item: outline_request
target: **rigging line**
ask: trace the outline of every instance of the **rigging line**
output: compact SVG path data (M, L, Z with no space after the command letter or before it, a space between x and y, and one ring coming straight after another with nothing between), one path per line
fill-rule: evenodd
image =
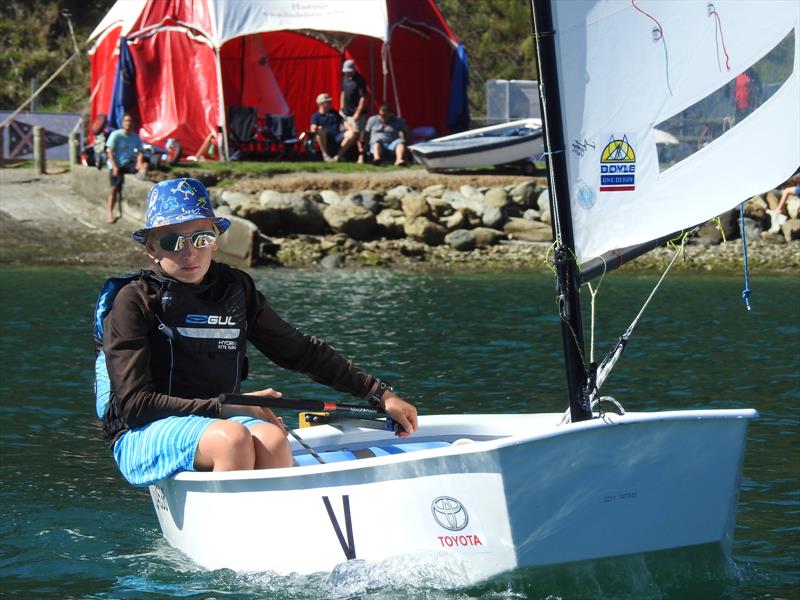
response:
M595 343L594 345L595 333L595 314L596 296L599 291L601 285L604 277L607 271L607 264L603 256L599 256L603 263L603 272L597 284L597 288L594 290L590 281L587 285L591 295L591 311L590 334L590 364L594 363L594 351Z
M730 63L730 58L725 45L723 32L721 23L721 19L719 14L712 3L708 4L709 16L713 15L715 18L715 41L717 44L717 59L719 64L719 42L717 39L717 29L719 32L719 39L722 43L722 46L725 57L725 64L727 72L731 70Z
M611 349L597 369L596 384L596 389L599 390L624 350L628 340L643 314L668 273L679 256L683 254L686 237L684 235L681 246L676 251L672 259L636 316L625 332Z
M665 55L665 64L666 82L670 95L674 95L671 87L669 75L669 62L668 51L665 39L663 28L657 19L636 5L636 0L630 0L633 7L638 11L653 21L656 25L659 37L654 40L655 42L661 40Z
M744 271L745 281L745 288L742 292L742 298L745 303L747 310L751 310L750 296L751 292L749 281L749 270L745 227L744 218L744 201L740 205L740 218L741 234L743 245Z

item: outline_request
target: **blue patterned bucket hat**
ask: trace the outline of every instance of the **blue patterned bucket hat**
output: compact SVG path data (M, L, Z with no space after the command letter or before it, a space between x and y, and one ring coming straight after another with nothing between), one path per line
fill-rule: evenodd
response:
M162 181L151 188L147 198L145 227L134 231L130 237L137 242L144 244L150 231L157 227L182 223L194 220L207 219L213 222L217 227L220 234L224 233L229 227L231 223L228 219L215 216L206 187L199 180L188 178L182 178Z

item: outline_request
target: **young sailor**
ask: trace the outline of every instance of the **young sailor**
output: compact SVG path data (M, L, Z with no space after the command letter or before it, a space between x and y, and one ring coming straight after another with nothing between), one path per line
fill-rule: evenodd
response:
M217 471L292 466L293 460L283 423L267 408L219 403L219 393L238 393L247 370L245 352L247 341L278 366L307 374L317 382L379 403L404 430L399 435L406 436L417 429L416 408L396 395L389 385L357 368L319 338L303 334L281 318L272 309L247 273L212 260L218 237L230 227L230 220L215 216L205 186L195 179L173 179L156 184L148 194L145 227L131 234L155 262L154 269L108 280L98 301L95 319L97 413L103 419L105 435L113 442L113 454L123 476L133 485L148 485L182 470L210 470ZM270 388L250 393L260 396L281 397L280 391Z

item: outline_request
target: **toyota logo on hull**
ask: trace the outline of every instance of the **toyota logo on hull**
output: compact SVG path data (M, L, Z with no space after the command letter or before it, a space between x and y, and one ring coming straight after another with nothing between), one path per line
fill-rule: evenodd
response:
M432 503L431 508L433 516L437 523L444 528L450 531L459 531L463 529L467 526L469 519L466 509L457 499L446 496L439 496Z

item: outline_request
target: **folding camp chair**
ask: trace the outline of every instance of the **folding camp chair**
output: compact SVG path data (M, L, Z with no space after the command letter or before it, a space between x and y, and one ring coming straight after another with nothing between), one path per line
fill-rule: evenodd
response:
M256 108L252 107L237 107L231 106L228 111L228 137L230 149L230 158L233 160L254 154L258 151L258 130L255 125L257 116Z
M270 154L275 156L280 159L284 159L295 156L300 142L295 130L294 115L265 115L266 129L265 133Z

